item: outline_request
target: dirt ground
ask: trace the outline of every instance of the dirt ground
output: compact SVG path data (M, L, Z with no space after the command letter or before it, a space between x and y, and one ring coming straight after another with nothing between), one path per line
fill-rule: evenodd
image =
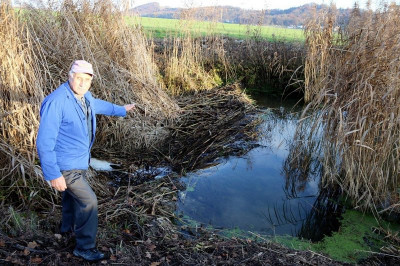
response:
M301 251L291 250L272 243L257 243L249 240L231 239L224 239L218 236L204 232L200 232L198 238L189 238L183 234L176 234L173 238L169 238L161 224L155 221L153 225L147 225L152 228L154 235L149 237L145 240L138 240L136 233L125 232L120 234L112 239L100 239L98 248L107 254L107 259L93 263L89 263L72 255L74 238L68 237L61 237L56 234L41 232L32 235L28 235L11 238L2 233L0 237L0 265L150 265L154 266L159 265L350 265L334 261L323 255L308 251ZM359 265L398 265L399 261L393 258L376 256L359 263Z
M124 233L113 239L103 239L99 241L98 248L107 254L107 259L91 264L96 265L109 265L113 264L120 265L220 265L224 264L235 265L345 265L342 263L336 262L322 255L307 251L297 251L284 248L274 244L259 244L248 240L230 239L222 239L218 236L205 234L198 239L190 239L181 234L174 239L170 239L161 234L162 229L157 225L153 225L153 229L161 233L143 240L137 240L136 234ZM47 265L69 265L90 264L72 255L74 245L72 238L41 232L40 234L20 236L21 237L10 238L2 234L0 238L0 264L9 265L32 265L36 264ZM115 247L122 244L121 249L116 251ZM128 244L132 246L123 246Z
M73 235L61 235L58 229L60 224L61 212L59 205L55 210L40 213L30 216L26 213L18 215L5 208L0 208L7 218L4 222L3 227L11 226L16 230L6 233L0 230L0 265L149 265L153 266L162 265L348 265L341 262L334 261L327 256L310 251L301 251L290 249L269 241L257 241L253 239L241 239L233 237L225 237L217 232L201 227L191 227L177 223L176 218L171 214L176 200L176 192L181 188L179 183L173 179L142 182L147 178L143 176L131 187L121 186L117 188L109 188L111 193L116 196L112 198L102 198L99 202L99 214L98 249L106 254L107 258L101 261L90 263L76 257L72 253L75 244ZM358 265L399 265L400 261L390 257L374 256ZM11 220L18 220L20 224L12 223ZM118 198L118 193L125 196Z

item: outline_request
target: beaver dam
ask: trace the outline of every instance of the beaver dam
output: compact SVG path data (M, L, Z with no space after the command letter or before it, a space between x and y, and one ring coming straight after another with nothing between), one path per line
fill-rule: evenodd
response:
M136 111L125 118L99 117L98 132L92 152L93 157L108 161L113 171L90 169L90 182L98 197L99 205L98 248L110 256L99 264L155 265L186 264L284 264L341 265L354 262L393 264L398 262L400 243L396 228L385 221L399 214L398 152L400 129L398 62L399 54L399 8L395 5L386 6L380 11L366 12L355 9L345 30L336 33L335 6L316 15L306 26L306 44L269 43L253 33L246 41L238 42L213 34L201 38L188 34L191 23L182 23L181 35L155 41L145 36L140 25L126 26L123 15L107 1L63 1L53 6L37 5L16 10L6 1L0 1L0 211L0 262L6 264L76 265L84 262L72 255L75 240L58 234L61 215L60 196L44 182L35 146L40 105L45 96L66 80L70 62L79 58L93 63L95 74L91 90L96 97L120 104L137 103ZM244 93L249 85L270 89L278 87L273 94L303 96L305 104L282 104L281 99L259 106ZM353 208L364 212L349 212Z

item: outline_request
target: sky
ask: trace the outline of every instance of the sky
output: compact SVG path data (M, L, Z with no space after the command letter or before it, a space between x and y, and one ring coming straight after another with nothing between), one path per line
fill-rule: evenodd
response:
M238 7L245 9L252 9L256 10L267 9L287 9L287 8L300 6L307 3L313 3L320 4L324 3L329 5L331 1L321 0L295 0L297 1L289 0L196 0L198 1L192 0L131 0L131 6L133 7L147 3L154 2L158 2L161 6L176 7L192 7L205 6L228 5ZM365 7L366 0L337 0L332 2L334 2L338 8L352 8L355 1L359 4L361 8ZM372 7L376 8L377 5L383 1L380 0L372 0ZM387 0L390 2L395 2L399 5L400 0Z

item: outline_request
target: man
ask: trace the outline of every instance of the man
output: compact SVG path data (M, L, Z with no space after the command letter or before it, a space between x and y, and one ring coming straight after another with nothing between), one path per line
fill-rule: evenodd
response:
M75 256L81 257L88 261L96 261L104 258L104 254L96 249L96 239L98 220L97 199L95 194L87 182L86 175L90 158L90 150L94 141L96 129L96 114L101 114L119 116L125 116L127 112L133 109L136 105L132 104L122 106L116 105L93 97L89 91L94 75L92 65L84 60L76 60L71 66L68 82L64 83L44 99L40 111L41 119L37 139L37 148L45 179L50 182L51 186L62 193L62 222L61 233L75 232L76 246L73 252Z

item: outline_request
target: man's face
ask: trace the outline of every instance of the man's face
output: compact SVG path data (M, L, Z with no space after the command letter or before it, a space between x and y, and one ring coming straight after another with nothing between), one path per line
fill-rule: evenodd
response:
M70 75L69 81L71 88L74 92L76 94L80 96L83 96L89 89L91 85L92 79L93 78L90 74L82 73L73 73L71 77Z

